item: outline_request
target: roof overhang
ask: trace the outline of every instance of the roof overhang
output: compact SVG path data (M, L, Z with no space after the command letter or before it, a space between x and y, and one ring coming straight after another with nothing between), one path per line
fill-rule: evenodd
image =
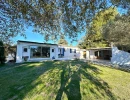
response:
M113 48L109 47L102 47L100 48L91 48L86 50L111 50Z
M21 43L30 43L37 44L50 45L56 45L57 47L57 44L45 43L35 42L29 41L25 41L19 40L16 42Z

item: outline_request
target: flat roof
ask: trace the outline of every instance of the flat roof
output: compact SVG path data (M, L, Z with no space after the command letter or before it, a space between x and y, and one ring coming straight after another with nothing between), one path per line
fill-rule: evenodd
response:
M90 48L86 50L109 50L113 48L111 47L98 47L96 48Z
M61 46L65 47L63 46L68 47L79 48L76 46L71 46L67 45L57 44L57 45L63 47Z
M58 45L56 44L46 43L36 42L28 41L18 40L17 42L30 43L40 44L51 45Z

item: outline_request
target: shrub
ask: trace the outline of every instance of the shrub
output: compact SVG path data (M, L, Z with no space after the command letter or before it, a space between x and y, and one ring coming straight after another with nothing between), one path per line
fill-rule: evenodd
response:
M0 64L6 63L5 62L5 57L4 52L5 50L3 49L5 49L2 41L0 41Z

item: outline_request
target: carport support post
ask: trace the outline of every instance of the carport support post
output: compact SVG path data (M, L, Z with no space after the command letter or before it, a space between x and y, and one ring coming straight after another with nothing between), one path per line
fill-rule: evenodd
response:
M101 51L98 51L98 58L99 56L99 52Z

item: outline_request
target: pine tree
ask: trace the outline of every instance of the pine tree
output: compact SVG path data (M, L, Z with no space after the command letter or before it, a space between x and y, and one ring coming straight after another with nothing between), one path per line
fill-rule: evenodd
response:
M68 43L65 39L64 36L61 36L59 42L58 40L58 44L67 45L68 45Z
M86 30L88 30L86 35L79 45L80 48L85 48L83 49L89 48L102 47L106 47L110 46L110 43L106 40L103 38L102 34L102 30L103 26L107 24L109 21L114 20L115 17L118 13L116 9L117 8L109 8L109 9L102 11L101 11L98 13L96 15L93 19L91 25L90 23L90 27Z

